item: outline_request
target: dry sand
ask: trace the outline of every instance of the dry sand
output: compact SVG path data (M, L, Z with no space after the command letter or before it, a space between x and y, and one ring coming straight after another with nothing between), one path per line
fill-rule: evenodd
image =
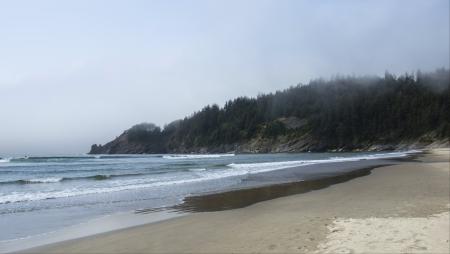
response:
M444 212L428 217L420 218L394 218L396 217L384 218L350 219L336 219L328 228L330 232L327 236L326 241L320 243L318 253L369 253L373 252L380 253L448 253L449 227L449 212Z
M410 253L414 252L449 253L449 149L434 150L415 162L406 162L396 165L374 169L370 175L358 178L323 189L302 194L285 197L258 203L245 208L218 212L204 212L160 222L60 243L28 250L35 253Z

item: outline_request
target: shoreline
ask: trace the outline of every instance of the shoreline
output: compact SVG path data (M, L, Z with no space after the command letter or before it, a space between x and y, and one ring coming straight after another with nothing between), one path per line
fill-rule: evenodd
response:
M149 214L136 214L134 210L126 212L119 212L101 216L76 224L72 225L53 231L21 238L2 241L0 245L0 253L13 253L28 250L26 249L38 248L44 246L83 238L114 231L136 227L166 220L187 215L182 213L173 213L165 211L160 211Z
M369 175L374 168L381 167L381 165L379 166L369 167L355 170L350 172L337 175L313 180L302 181L298 181L268 185L259 187L245 188L220 192L195 196L187 196L182 203L173 207L174 209L189 212L210 212L223 211L242 208L261 202L267 201L278 198L305 193L316 190L326 188L332 185L346 182L355 178L362 177Z
M351 180L355 178L367 176L376 168L398 164L405 161L412 161L418 154L411 154L405 157L356 161L338 162L292 167L250 175L246 180L246 184L211 192L202 193L197 195L191 195L184 198L182 203L172 206L158 208L140 209L135 211L138 213L148 213L162 211L168 211L192 213L205 212L223 211L242 208L258 203L282 197L304 193L329 187L335 184L343 183ZM302 174L300 179L296 173L301 170ZM292 177L290 181L286 181L287 177Z
M404 157L381 159L372 159L357 161L335 162L292 167L249 175L244 184L223 189L218 191L185 197L180 204L166 207L144 208L95 217L84 222L65 227L54 231L17 239L7 240L0 242L0 253L10 253L62 242L80 239L114 231L128 229L138 226L154 223L181 216L185 216L194 213L215 210L226 210L239 208L263 201L285 196L302 193L327 187L334 184L369 174L373 168L398 163L399 160L410 160L416 154L410 154ZM237 195L241 201L230 206L229 202ZM211 206L211 196L216 207ZM308 180L298 180L304 178ZM286 179L291 179L288 183ZM248 198L243 199L244 195Z
M355 178L347 179L344 181L349 181L342 184L331 184L321 188L322 189L312 192L310 191L303 194L291 195L294 193L291 193L275 199L270 198L270 200L266 201L261 200L242 206L246 208L230 210L219 212L206 212L190 214L182 217L133 227L86 237L39 247L27 250L24 252L71 252L69 251L78 252L109 252L106 250L112 250L102 244L103 239L114 237L118 242L125 235L132 234L137 231L147 231L153 228L159 229L165 231L167 234L167 228L174 224L181 223L178 221L189 221L193 220L199 222L210 219L205 217L218 214L219 215L229 213L242 213L242 211L253 210L255 206L263 206L272 203L276 203L280 200L289 199L294 199L299 197L319 195L320 192L329 192L329 190L338 186L345 186L352 183L352 182L373 177L370 173L371 169L367 169L359 170L360 175ZM299 183L287 183L289 184L272 185L264 187L236 190L230 192L235 192L230 196L239 196L244 197L246 192L255 192L251 195L254 199L254 193L268 193L267 190L272 188L272 189L269 193L278 193L281 191L273 191L274 188L286 189L287 186L294 186ZM155 244L159 246L147 249L156 252L203 252L203 250L193 249L174 249L169 246L169 249L164 249L164 245ZM211 196L217 200L226 200L223 193L209 194L196 197L191 197L190 201L194 200L198 202L198 200L203 198L203 204L208 203L204 201L211 201ZM406 163L419 164L428 162L396 162L394 166L383 166L373 171L375 173L385 168L400 166ZM435 162L437 158L430 159L430 155L424 152L421 156L426 160L431 160ZM137 245L135 249L131 249L127 251L117 251L120 252L139 252L139 243L136 243ZM92 248L87 247L83 249L86 242L90 242ZM223 251L228 252L228 249L218 249ZM219 250L215 248L216 249L207 249L210 251ZM175 232L171 232L179 236L176 237L182 237ZM242 252L235 249L229 249L238 252ZM203 212L208 210L203 207ZM194 230L199 230L196 226ZM238 207L230 207L234 209ZM189 198L187 198L188 203L189 203ZM208 231L208 230L204 228L202 229ZM216 223L219 223L215 220Z

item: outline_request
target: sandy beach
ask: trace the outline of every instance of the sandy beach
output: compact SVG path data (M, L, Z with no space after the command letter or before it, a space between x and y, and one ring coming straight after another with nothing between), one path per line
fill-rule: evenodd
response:
M27 250L28 253L449 253L449 150L445 149L429 150L414 160L401 162L396 165L379 167L372 170L370 174L359 177L321 189L300 194L287 196L261 202L243 208L213 212L201 212L159 222L68 241Z

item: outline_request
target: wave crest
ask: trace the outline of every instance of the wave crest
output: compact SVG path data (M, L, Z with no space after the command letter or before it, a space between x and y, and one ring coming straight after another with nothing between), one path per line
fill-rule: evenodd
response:
M213 158L228 157L235 156L235 154L231 154L232 153L228 154L183 154L165 155L161 157L165 159L170 159L174 160L179 159L204 159Z
M294 167L310 165L315 164L330 163L337 162L347 162L364 160L381 159L385 159L403 157L409 154L420 152L416 150L409 150L411 151L386 153L374 154L362 155L347 157L331 157L327 159L313 160L302 160L288 161L274 162L252 163L244 163L240 164L232 163L226 166L236 169L245 170L249 173L259 173Z
M0 158L0 163L5 163L10 162L11 158Z
M59 182L63 180L63 178L53 177L49 177L47 178L40 178L24 180L20 180L16 181L16 182L24 184L31 183L55 183Z

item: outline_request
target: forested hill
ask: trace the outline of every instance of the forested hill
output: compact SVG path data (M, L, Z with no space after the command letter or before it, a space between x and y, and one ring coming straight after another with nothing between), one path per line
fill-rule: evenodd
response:
M328 81L322 80L315 80L306 85L300 85L275 93L260 95L255 98L241 97L228 101L223 108L216 105L208 106L186 118L172 122L162 129L152 124L145 123L134 126L106 145L92 145L90 153L159 153L256 152L286 152L344 150L380 150L437 144L446 145L450 136L449 111L450 97L449 91L450 81L450 74L448 69L440 69L431 73L418 72L413 75L407 74L397 77L388 73L383 77L338 77Z

